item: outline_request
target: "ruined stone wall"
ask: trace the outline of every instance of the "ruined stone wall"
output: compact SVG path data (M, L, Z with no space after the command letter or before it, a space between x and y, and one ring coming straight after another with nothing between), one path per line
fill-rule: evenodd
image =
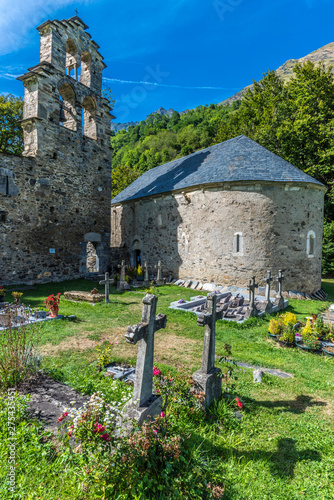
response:
M64 145L59 144L57 160L39 161L33 158L23 158L0 154L0 181L8 176L10 180L11 189L7 195L0 191L0 281L6 283L41 282L75 278L83 275L86 271L86 243L91 239L98 242L100 258L100 271L105 271L109 265L110 199L110 165L102 167L94 157L98 152L94 150L94 145L82 144L83 149L91 147L91 156L75 156L75 161L71 161L70 141L65 141ZM86 233L94 233L91 237L85 238ZM54 249L55 253L50 253L50 249Z
M11 283L56 281L66 278L76 278L86 273L86 248L88 242L92 242L96 250L98 272L106 272L110 262L110 204L111 182L110 111L107 99L101 96L102 71L105 66L98 51L98 46L85 31L87 27L78 17L62 21L48 21L38 28L41 36L40 62L20 78L25 87L24 107L22 124L24 135L24 152L22 158L1 154L0 160L0 282Z
M133 259L133 248L139 246L142 252L142 260L147 260L151 266L161 260L166 274L173 273L175 277L187 277L223 284L246 285L253 274L261 281L269 268L274 274L280 269L286 269L284 289L311 292L321 287L321 261L324 191L312 185L285 185L276 183L252 184L243 183L238 185L218 186L176 194L124 203L118 206L112 206L111 231L111 245L116 259L120 251L124 255L126 249L128 259ZM308 241L314 232L313 256L307 256Z

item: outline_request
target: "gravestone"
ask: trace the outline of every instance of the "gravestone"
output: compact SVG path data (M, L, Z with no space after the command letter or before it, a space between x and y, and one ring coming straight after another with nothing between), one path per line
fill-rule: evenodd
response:
M272 271L268 270L264 279L265 285L265 295L264 308L265 313L270 314L271 314L273 309L273 305L270 299L270 294L271 282L273 279L271 276L271 272Z
M128 343L135 345L139 341L133 395L132 399L125 407L125 411L126 417L130 419L134 418L141 425L145 419L160 414L162 406L162 397L153 393L153 375L154 353L154 338L155 332L166 327L167 320L166 315L160 314L156 315L156 311L158 299L156 296L148 294L143 298L143 310L141 323L128 327L125 337Z
M156 281L157 285L161 285L163 284L162 275L162 269L161 262L159 259L158 263L157 272L157 277Z
M109 277L109 273L107 271L105 274L105 279L99 282L100 285L105 285L105 302L106 304L109 303L109 288L110 284L114 284L114 279L112 278L110 279Z
M284 308L283 286L284 275L282 270L280 270L278 271L277 280L278 290L275 301L278 307L278 311Z
M207 296L207 313L199 315L197 323L198 326L205 327L203 351L201 368L193 374L193 380L195 381L196 387L205 393L204 405L207 409L215 400L220 398L222 393L222 381L221 370L215 366L215 337L216 321L223 318L224 312L222 311L217 311L217 295L212 293Z
M64 292L63 296L66 300L77 301L83 301L91 303L95 303L103 301L103 299L106 297L102 294L91 294L90 292L78 291L68 291Z
M145 262L145 266L144 264L145 269L144 278L144 283L143 281L144 286L148 286L150 285L149 276L148 265L146 260Z
M253 276L251 280L250 279L248 287L249 295L249 305L246 311L245 315L245 319L258 315L258 311L255 305L255 291L258 286L257 282L256 284L255 276Z
M122 260L121 265L117 266L120 268L120 279L118 283L117 284L117 289L118 291L122 291L126 290L130 288L128 284L125 279L125 264L124 260Z

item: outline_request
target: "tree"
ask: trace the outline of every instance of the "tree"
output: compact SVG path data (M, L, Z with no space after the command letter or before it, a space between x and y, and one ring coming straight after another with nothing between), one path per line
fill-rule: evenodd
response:
M0 152L10 154L21 155L23 150L23 132L19 122L22 118L23 108L23 99L10 94L7 95L0 95Z

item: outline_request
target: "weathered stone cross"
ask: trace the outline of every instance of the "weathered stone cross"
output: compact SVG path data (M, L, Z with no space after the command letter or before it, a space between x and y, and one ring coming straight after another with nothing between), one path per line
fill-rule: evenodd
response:
M145 261L145 266L144 283L146 287L149 283L149 273L148 268L147 261Z
M253 316L257 316L258 312L255 306L255 291L257 287L258 289L258 283L256 283L256 280L254 275L251 280L250 279L248 287L249 293L249 305L246 311L245 318L249 318Z
M161 284L162 282L162 269L161 262L159 259L158 263L157 276L157 284Z
M207 296L207 313L199 315L197 325L205 328L202 361L202 366L200 370L196 371L193 375L193 379L197 385L205 394L205 400L204 404L207 408L212 404L214 400L220 398L222 392L221 385L222 383L221 370L215 367L215 339L216 321L223 318L224 312L223 310L217 311L217 295L213 293Z
M112 277L110 280L109 275L109 274L107 271L105 274L105 279L100 281L99 284L102 285L104 284L105 286L105 303L109 303L109 285L114 283L114 279Z
M133 396L131 404L132 410L137 410L130 415L141 423L149 414L152 417L161 411L162 398L152 394L153 378L154 340L155 332L166 327L167 320L166 315L160 314L156 315L156 311L158 299L155 295L146 295L143 300L143 305L142 322L133 326L129 326L125 335L127 342L135 345L139 341Z
M271 272L272 271L268 270L264 279L265 285L265 312L267 313L271 313L272 311L272 303L270 299L270 294L271 282L273 279L271 276Z
M127 284L126 280L125 279L125 263L123 259L120 266L119 264L118 267L119 269L120 267L120 279L118 283L117 284L117 289L120 290L124 290L124 288Z
M282 294L282 289L284 277L283 272L284 271L280 270L279 269L277 277L278 289L276 297L276 301L279 310L284 308L284 298Z

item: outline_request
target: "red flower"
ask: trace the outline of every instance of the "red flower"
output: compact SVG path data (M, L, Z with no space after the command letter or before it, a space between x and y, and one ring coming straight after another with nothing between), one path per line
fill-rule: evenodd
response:
M238 399L236 396L235 400L238 408L241 408L239 409L243 408L242 402L241 404L239 397Z
M72 432L68 432L68 436L71 437L72 437Z
M165 417L165 413L162 411L160 414L160 415L163 419Z
M68 415L68 412L64 412L63 415L65 417L69 416Z
M154 367L153 370L153 374L154 376L161 375L161 371L156 367Z

